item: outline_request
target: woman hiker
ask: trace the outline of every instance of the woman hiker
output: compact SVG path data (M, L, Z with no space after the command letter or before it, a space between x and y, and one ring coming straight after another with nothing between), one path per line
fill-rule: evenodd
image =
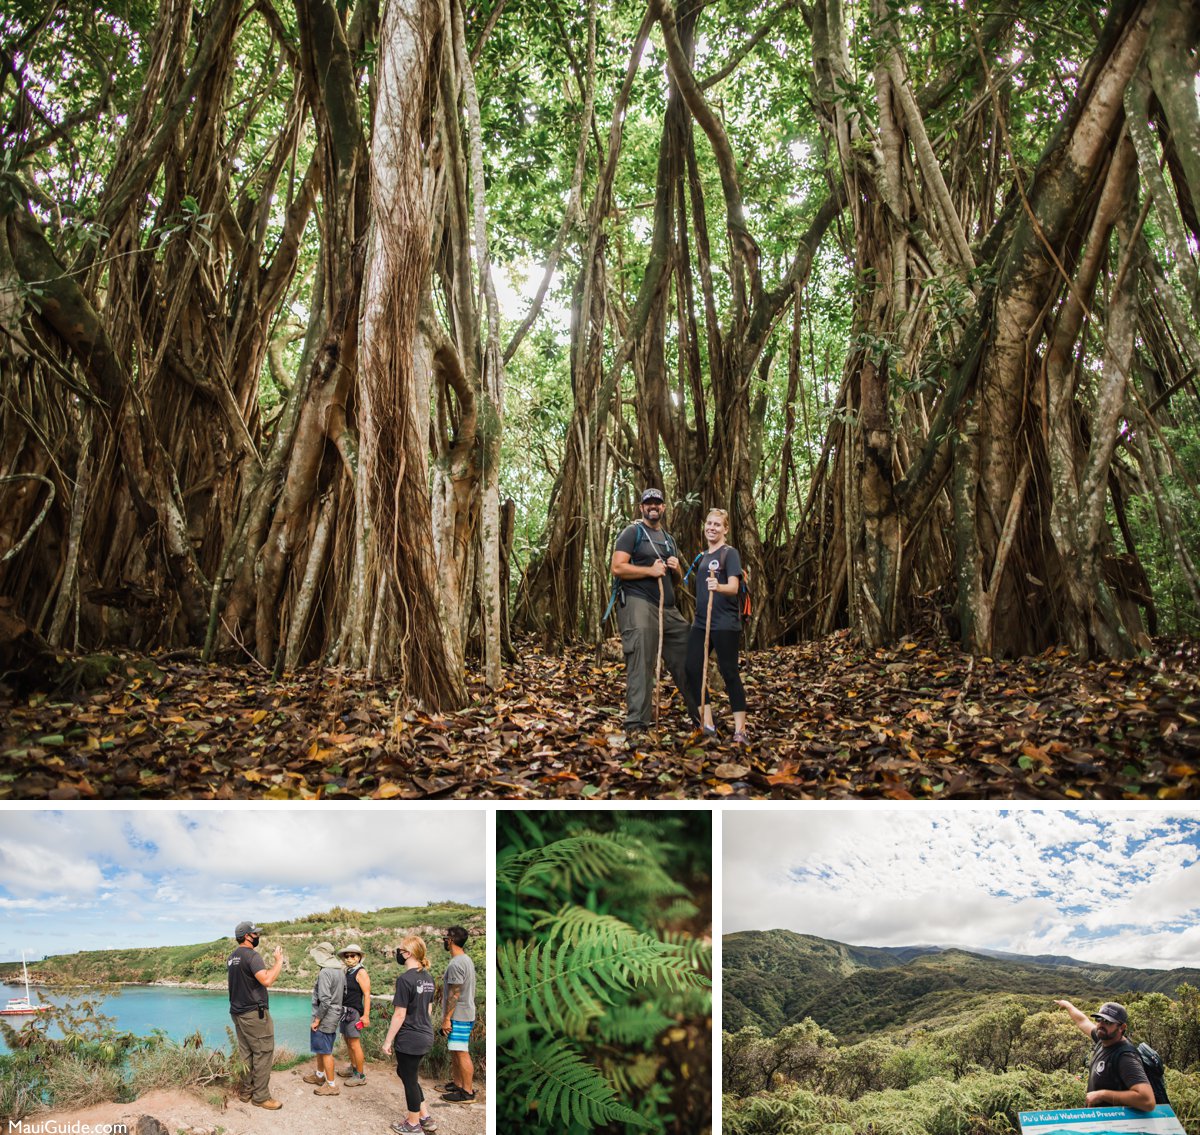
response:
M739 594L743 569L738 551L726 543L729 530L728 513L722 509L711 509L704 522L704 535L707 547L694 562L696 610L687 645L686 672L690 698L697 705L703 699L703 717L699 724L705 733L715 735L711 704L706 688L707 653L714 652L729 698L734 720L733 744L746 745L746 698L740 677L738 660L741 625Z
M343 1082L347 1087L360 1086L366 1083L364 1068L365 1056L360 1034L369 1026L370 1004L370 978L362 963L363 955L362 948L356 944L349 944L338 951L338 955L346 966L341 1031L346 1042L350 1063L342 1072Z
M404 968L396 984L393 1015L382 1047L383 1055L395 1055L396 1068L405 1090L407 1113L404 1120L391 1124L391 1129L399 1135L419 1135L436 1130L436 1124L427 1107L418 1077L419 1063L433 1046L434 1037L431 1014L435 983L430 972L425 941L417 936L407 936L395 951L396 959Z

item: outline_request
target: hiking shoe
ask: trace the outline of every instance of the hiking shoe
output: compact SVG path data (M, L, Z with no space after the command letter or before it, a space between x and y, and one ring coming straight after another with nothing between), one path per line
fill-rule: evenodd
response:
M422 1116L420 1120L420 1127L424 1132L431 1133L437 1131L437 1124L435 1120L432 1116Z
M733 735L731 739L731 743L736 746L748 746L749 743L746 732L738 729Z
M422 1135L426 1129L419 1124L415 1125L411 1125L404 1121L394 1122L390 1125L392 1131L400 1135Z
M455 1081L450 1081L438 1086L436 1090L440 1093L443 1092L451 1092L459 1089L459 1085Z
M279 1110L283 1106L281 1102L272 1098L261 1101L251 1101L254 1105L267 1110Z
M343 1082L345 1086L349 1087L365 1085L366 1081L365 1074L361 1075L354 1073L350 1073L352 1074L343 1076Z
M303 1082L314 1085L320 1085L325 1083L325 1077L314 1073L309 1073L302 1077Z
M353 1066L347 1066L338 1073L343 1079L348 1079L356 1075L356 1071Z
M457 1087L452 1091L444 1093L440 1097L445 1101L455 1103L473 1103L476 1097L475 1091L467 1093L461 1087Z
M320 1096L340 1095L340 1088L338 1084L327 1082L319 1087L315 1088L313 1094Z
M702 733L706 736L715 738L720 736L719 729L715 726L705 726L700 727Z

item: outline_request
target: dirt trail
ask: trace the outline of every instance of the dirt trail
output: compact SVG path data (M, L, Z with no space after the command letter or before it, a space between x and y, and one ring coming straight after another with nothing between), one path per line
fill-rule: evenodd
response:
M383 1062L367 1064L367 1084L353 1088L343 1087L338 1097L314 1097L312 1086L303 1082L301 1077L312 1070L309 1062L290 1070L271 1074L271 1091L285 1106L272 1113L230 1097L223 1108L202 1097L179 1091L155 1091L132 1103L112 1103L70 1112L41 1113L26 1117L26 1123L37 1124L53 1119L58 1126L43 1129L87 1133L103 1131L107 1125L125 1124L130 1135L134 1134L140 1116L151 1116L160 1121L171 1135L388 1135L391 1123L403 1118L404 1094L392 1064ZM485 1128L485 1093L478 1086L474 1105L448 1104L440 1099L436 1083L422 1076L421 1083L437 1125L438 1135L483 1135Z

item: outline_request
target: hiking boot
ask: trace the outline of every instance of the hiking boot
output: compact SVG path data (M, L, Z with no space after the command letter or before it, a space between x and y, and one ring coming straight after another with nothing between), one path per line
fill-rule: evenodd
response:
M254 1105L267 1110L279 1110L283 1106L281 1102L272 1098L261 1101L252 1101Z
M332 1096L341 1094L339 1084L326 1082L326 1083L314 1089L313 1094L320 1096Z
M314 1085L320 1085L325 1083L325 1077L315 1073L309 1073L302 1077L303 1082Z
M345 1086L349 1087L365 1085L366 1081L365 1074L360 1075L355 1073L343 1076L343 1082Z
M450 1081L437 1086L437 1090L439 1093L444 1092L449 1092L457 1090L459 1086L455 1081Z
M731 744L737 746L748 746L749 742L745 731L739 730L732 735Z
M432 1116L422 1116L420 1120L420 1126L423 1131L431 1134L437 1130L437 1124L435 1120Z
M475 1091L469 1093L465 1091L460 1087L457 1087L452 1091L444 1093L440 1096L445 1101L453 1103L473 1103L476 1097Z

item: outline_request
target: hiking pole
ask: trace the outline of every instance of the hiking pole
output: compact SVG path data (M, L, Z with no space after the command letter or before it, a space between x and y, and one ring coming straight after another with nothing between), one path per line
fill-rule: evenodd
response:
M699 709L701 730L704 726L704 712L706 703L707 681L707 673L710 644L711 621L714 591L710 588L708 592L708 603L706 615L703 659L702 666L702 689ZM716 569L714 560L709 566L709 579L713 579Z
M659 576L658 581L658 642L655 675L654 698L654 725L657 730L659 723L659 697L663 649L664 627L664 590L663 577Z

